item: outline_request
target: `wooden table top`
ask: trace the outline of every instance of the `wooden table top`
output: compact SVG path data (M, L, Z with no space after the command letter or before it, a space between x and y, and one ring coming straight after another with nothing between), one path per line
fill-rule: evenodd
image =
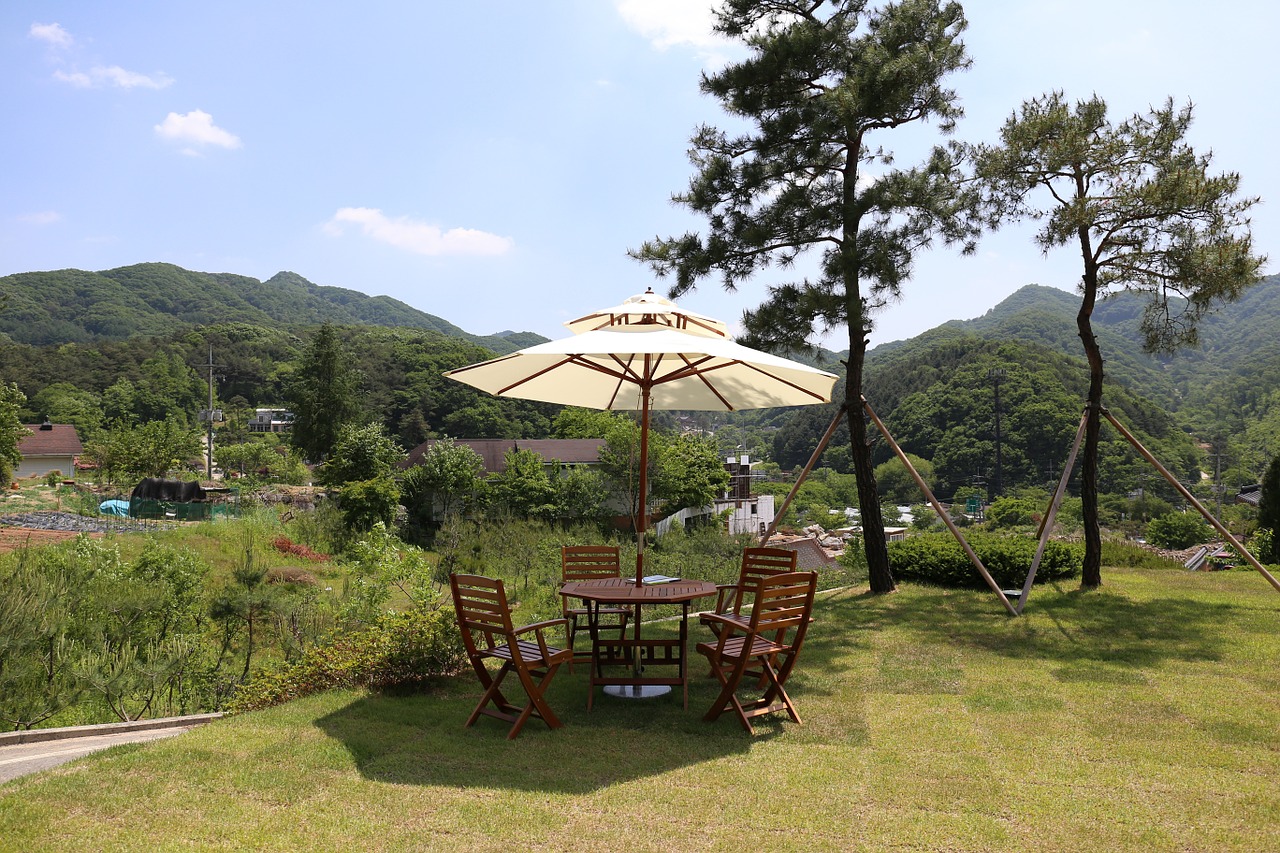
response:
M559 591L562 596L578 598L606 603L639 603L644 604L679 603L716 594L717 586L713 582L685 579L657 584L647 584L637 587L633 578L618 577L565 583Z

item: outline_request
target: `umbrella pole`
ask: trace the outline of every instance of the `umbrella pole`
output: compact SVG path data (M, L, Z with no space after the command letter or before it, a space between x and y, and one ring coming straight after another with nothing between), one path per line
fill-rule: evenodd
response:
M635 582L636 587L643 586L645 536L647 525L647 474L650 390L646 381L642 386L641 430L640 443L639 503L639 515L636 523L637 539L637 548ZM645 379L648 380L648 356L645 356Z

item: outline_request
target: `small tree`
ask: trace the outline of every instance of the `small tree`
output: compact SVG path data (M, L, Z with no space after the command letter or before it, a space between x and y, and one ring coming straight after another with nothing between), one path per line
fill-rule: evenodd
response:
M416 465L410 468L402 479L401 488L410 512L426 522L440 521L460 512L480 486L484 471L483 458L468 446L456 444L451 438L437 440L429 446Z
M342 427L355 420L359 412L357 396L359 375L352 366L352 360L332 326L326 323L316 333L306 351L296 375L286 394L294 417L291 440L310 462L320 462L326 459L336 444Z
M389 478L406 456L405 451L380 423L370 423L362 426L347 424L340 428L330 457L323 469L323 480L327 485L340 485L347 482Z
M556 492L546 469L546 460L539 454L531 450L511 449L504 454L504 470L491 479L492 497L497 507L518 516L529 518L546 518L556 514Z
M1198 514L1189 512L1171 512L1152 519L1147 526L1147 540L1157 547L1176 550L1181 550L1207 541L1210 534L1210 528Z
M18 414L26 399L25 395L18 389L17 385L0 383L0 487L7 488L12 478L14 471L21 461L21 455L18 451L18 444L30 434L30 430L21 423Z
M1104 360L1090 321L1097 301L1113 290L1135 291L1150 297L1140 323L1146 351L1166 353L1197 341L1197 321L1219 302L1234 300L1257 279L1265 258L1253 254L1247 212L1258 199L1237 197L1238 174L1209 175L1210 154L1198 155L1184 139L1192 119L1191 105L1176 110L1171 98L1163 107L1113 125L1107 117L1107 104L1098 96L1069 105L1060 91L1027 101L1003 126L1000 145L976 148L977 175L990 186L997 216L1028 217L1045 220L1035 239L1041 250L1076 245L1083 259L1077 327L1089 366L1088 416L1081 465L1081 493L1085 540L1082 586L1101 585L1101 534L1098 514L1100 434Z

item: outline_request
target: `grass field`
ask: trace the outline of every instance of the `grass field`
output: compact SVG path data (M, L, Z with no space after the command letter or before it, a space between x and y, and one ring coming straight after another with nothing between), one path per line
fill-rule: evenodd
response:
M824 596L792 686L805 725L766 719L750 739L729 716L709 725L700 719L715 690L696 662L688 712L672 697L638 702L597 696L595 711L585 711L585 674L560 671L550 695L567 726L553 733L534 720L513 743L494 719L462 728L479 692L473 677L450 680L428 695L396 697L334 692L219 722L167 741L117 749L0 787L0 850L134 850L267 848L321 850L901 850L1256 851L1280 849L1280 596L1253 572L1200 573L1112 569L1102 590L1083 594L1070 585L1035 590L1023 619L1009 619L990 594L911 587L881 598L844 591Z

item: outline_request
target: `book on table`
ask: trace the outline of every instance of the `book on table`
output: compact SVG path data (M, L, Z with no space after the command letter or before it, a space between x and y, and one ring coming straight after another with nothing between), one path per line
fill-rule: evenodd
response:
M647 585L661 584L673 582L680 580L680 578L663 575L650 575L642 577L642 582Z

